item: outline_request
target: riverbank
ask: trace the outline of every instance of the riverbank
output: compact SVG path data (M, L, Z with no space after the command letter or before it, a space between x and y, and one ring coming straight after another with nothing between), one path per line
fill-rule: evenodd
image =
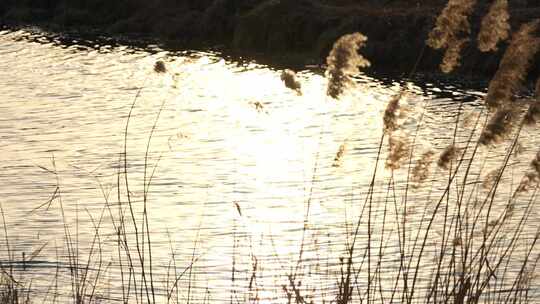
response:
M424 47L427 34L433 26L434 20L445 4L446 0L439 0L424 4L411 0L363 1L361 5L354 1L345 0L335 1L313 0L257 0L243 1L233 0L175 1L161 0L152 2L132 0L114 1L50 0L41 2L6 0L0 4L0 24L28 24L45 26L54 31L62 31L68 29L94 29L109 35L144 35L174 41L176 45L194 47L220 47L250 53L284 56L303 63L322 63L334 41L343 34L358 31L369 37L368 45L361 51L373 64L374 68L407 72L412 69L420 55L419 69L425 71L437 71L442 53ZM463 62L457 73L462 74L491 76L497 68L504 46L497 53L483 54L476 50L475 44L471 43L463 52ZM513 28L540 15L540 1L511 1L511 21ZM473 35L478 29L481 17L488 8L480 4L472 21ZM538 75L540 70L537 66L531 74Z

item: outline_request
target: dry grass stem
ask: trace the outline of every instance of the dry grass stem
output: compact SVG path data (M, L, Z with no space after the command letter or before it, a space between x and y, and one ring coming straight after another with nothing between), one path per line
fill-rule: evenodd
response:
M167 69L165 63L163 61L159 60L160 61L156 61L154 65L154 71L159 74L166 73L167 71Z
M296 73L293 71L289 69L285 69L281 74L281 79L284 83L286 87L298 93L298 95L302 95L301 84L297 79L296 77Z
M486 16L482 19L480 32L478 36L478 49L483 52L496 51L498 42L507 40L509 36L510 26L508 21L510 17L508 10L508 0L495 0L491 5L489 11Z
M539 28L540 18L523 25L513 36L511 41L500 63L499 68L489 85L488 91L485 102L489 109L495 109L500 107L505 104L510 103L514 96L521 87L522 83L527 76L527 72L535 55L540 47L540 38L534 36L535 31Z
M430 167L434 159L435 152L430 150L430 151L425 152L417 162L415 166L412 171L412 176L411 180L415 188L419 187L429 176L430 171Z
M509 107L505 107L499 109L493 114L488 123L486 127L482 132L479 140L481 144L485 145L489 145L496 144L500 142L505 138L512 132L515 118L516 112L513 108Z
M327 95L337 100L349 85L350 86L352 82L350 76L359 73L359 67L370 67L370 62L357 52L360 47L364 46L367 40L367 37L360 33L346 34L340 38L335 42L331 51L327 59L327 66L326 75L328 79Z
M451 146L446 147L439 157L439 158L437 162L438 167L442 168L443 169L448 170L451 163L457 159L460 149L458 148L454 145L449 145Z

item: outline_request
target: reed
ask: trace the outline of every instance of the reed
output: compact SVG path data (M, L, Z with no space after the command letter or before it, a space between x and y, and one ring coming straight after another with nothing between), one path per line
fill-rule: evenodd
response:
M374 168L368 184L362 186L359 197L351 189L350 204L359 212L350 223L346 217L345 232L317 226L310 218L310 209L317 178L319 155L317 151L306 208L297 258L289 269L281 266L281 281L271 288L276 292L272 301L287 303L411 303L525 303L533 301L530 294L536 287L533 275L537 270L539 227L533 236L529 229L538 227L533 217L540 183L540 151L535 155L518 185L504 183L516 166L510 160L519 149L520 137L525 125L535 131L539 117L538 102L531 103L524 117L511 101L522 83L538 42L534 35L539 21L525 24L514 35L486 97L486 107L495 111L489 114L480 113L473 125L462 126L461 103L453 127L447 128L452 141L443 149L426 151L420 154L416 142L425 127L419 119L415 134L407 134L399 121L404 112L401 103L403 91L391 97L383 114ZM74 303L95 303L113 300L98 298L98 287L107 269L101 249L105 238L113 241L121 281L122 303L162 303L167 298L167 303L210 303L224 300L213 300L209 287L200 286L194 266L199 262L201 241L198 234L185 268L178 268L173 242L169 236L170 258L165 282L160 282L155 272L153 230L160 223L150 223L150 191L159 160L152 164L149 157L156 128L166 104L165 100L157 112L146 143L143 170L142 197L137 197L133 188L128 155L130 121L142 89L133 98L124 129L124 144L118 160L115 200L104 194L104 205L97 218L89 214L92 236L87 257L79 254L78 221L72 227L64 211L63 190L53 158L53 169L47 170L57 182L52 198L33 212L42 212L44 207L57 208L63 222L65 255L57 260L66 259ZM264 262L254 253L249 228L241 225L249 216L236 200L230 210L234 211L229 303L263 303L263 297ZM335 44L328 58L326 95L338 100L354 84L352 77L369 64L357 51L368 41L361 33L342 36ZM451 0L437 21L436 27L428 39L430 46L447 49L443 65L448 72L459 64L459 53L467 38L459 37L469 32L468 18L476 1ZM0 303L28 303L32 296L15 277L13 269L14 256L3 211L0 204L9 265L0 264ZM491 51L504 37L507 2L495 0L483 22L478 44ZM502 150L502 157L495 169L486 174L472 172L497 159L487 159L478 152L486 145ZM301 85L292 71L285 70L280 77L287 88L301 94ZM333 159L333 167L340 167L351 141L340 145ZM331 252L333 237L339 233L347 236L340 252ZM322 260L318 241L322 234L327 236L326 259ZM115 234L106 236L102 230L107 213ZM158 60L153 67L155 74L169 73L164 63ZM317 249L317 257L306 257L306 251L312 247ZM497 32L498 37L487 37L488 25L495 23L490 30ZM435 161L440 170L430 178L430 171ZM242 266L238 255L249 256L249 262ZM317 276L324 278L310 286L306 281ZM262 102L254 102L255 110L263 111ZM390 175L381 174L383 162ZM271 258L279 263L280 258L276 252ZM325 272L319 268L323 261L327 263ZM540 79L536 85L537 98L540 91ZM214 270L210 266L205 266L209 274ZM202 221L197 233L203 232ZM419 190L411 194L409 188ZM163 283L165 292L158 287Z
M488 92L485 100L486 104L489 109L497 109L512 102L515 95L520 89L535 55L540 48L540 38L534 34L538 29L540 23L540 19L536 19L521 26L519 30L513 34L512 39L503 56L500 63L499 68L490 83L488 88Z
M488 12L481 22L481 28L477 38L478 42L478 47L482 52L497 51L497 44L508 39L510 30L509 20L510 16L508 12L508 0L494 0L491 5Z
M300 80L299 82L297 78L295 72L289 69L284 69L286 70L283 70L280 77L281 79L284 83L286 87L296 92L297 92L298 95L302 95L302 90Z
M470 40L466 37L470 34L470 23L468 19L472 13L476 4L476 0L449 0L446 6L436 20L435 26L429 34L426 44L435 49L446 49L441 67L442 72L448 73L455 69L459 64L461 56L461 51L465 45Z
M358 53L358 49L364 46L367 40L367 37L360 33L354 33L345 35L338 39L334 44L327 59L327 66L326 73L328 80L327 95L335 99L337 99L343 94L345 90L353 84L351 76L359 73L359 67L370 67L370 62Z

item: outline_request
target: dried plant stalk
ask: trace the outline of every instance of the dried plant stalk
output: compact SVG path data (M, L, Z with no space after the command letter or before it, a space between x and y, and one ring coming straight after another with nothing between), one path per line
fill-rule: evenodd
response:
M449 169L449 165L454 161L457 159L460 149L458 148L454 145L450 145L443 151L439 157L437 164L440 168L447 170Z
M300 95L302 95L301 87L301 83L297 80L295 72L289 69L285 69L282 73L281 75L281 79L284 83L286 87L297 92Z
M434 159L435 152L430 150L422 154L421 158L417 162L415 166L412 171L412 175L411 180L413 183L413 187L417 188L429 177L430 167Z
M498 42L507 40L509 36L510 26L508 21L510 17L508 10L508 0L495 0L492 4L486 16L482 19L480 32L478 36L478 49L483 52L496 51Z
M519 89L523 81L526 77L530 65L540 47L540 38L534 36L534 32L538 29L540 22L540 18L525 24L514 34L510 43L500 63L499 68L489 85L488 92L485 101L488 108L495 109L501 107L501 105L509 103L514 95Z
M327 68L326 75L328 79L327 95L337 100L339 97L352 82L350 76L359 73L359 67L370 67L370 62L357 52L360 47L364 46L367 40L367 37L360 33L346 34L340 38L335 42L331 51L327 59Z
M489 121L487 125L480 135L479 142L484 145L488 145L495 144L500 142L511 133L514 124L514 120L517 113L514 109L508 106L503 108L498 109L492 116Z

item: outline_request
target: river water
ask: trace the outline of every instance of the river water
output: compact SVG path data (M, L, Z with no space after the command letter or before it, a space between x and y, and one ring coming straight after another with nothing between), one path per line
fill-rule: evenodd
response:
M307 68L297 73L302 85L302 96L286 88L280 79L280 70L253 62L229 59L215 52L167 51L154 44L137 48L113 44L63 37L28 31L0 31L0 141L1 145L0 198L6 229L2 231L0 258L5 269L14 268L16 278L32 287L33 296L49 302L70 299L76 286L86 285L84 294L94 294L93 300L147 302L139 257L140 250L145 261L145 276L152 272L152 287L161 304L169 297L173 302L241 302L286 303L292 275L307 299L318 301L335 299L344 258L365 201L375 167L378 171L373 196L372 223L362 219L355 247L360 279L368 266L359 267L369 240L381 253L384 268L381 290L388 291L393 287L390 273L399 267L399 217L407 214L407 244L412 245L419 225L425 225L448 181L448 172L434 167L427 187L410 191L407 207L403 200L407 170L403 168L393 172L383 167L387 152L383 146L380 165L376 162L383 125L382 116L389 98L405 87L408 111L402 121L405 138L415 139L416 155L431 148L438 153L454 141L464 146L474 126L464 125L454 134L457 116L469 118L482 113L484 91L482 84L449 82L420 76L412 79L382 76L358 76L354 87L338 102L325 96L326 79L321 68ZM499 214L539 147L538 129L523 129L519 145L522 155L511 157L499 189L493 214ZM471 166L470 198L488 195L479 185L487 172L501 165L508 145L479 149L479 160ZM538 207L530 209L507 273L517 272L538 228ZM445 232L442 217L437 217L427 241L435 247L427 251L419 276L426 280L432 271L438 243ZM118 245L117 233L123 217L130 249ZM155 61L163 59L169 72L160 75L152 70ZM531 193L519 201L517 210L525 210L528 201L539 202ZM131 283L127 251L131 252L135 280ZM511 231L521 218L517 214L504 229ZM447 218L455 211L450 195ZM390 204L388 190L397 194ZM342 146L344 154L336 161L335 157ZM147 241L151 241L151 268ZM82 269L74 276L69 267ZM140 237L147 227L150 236ZM148 222L143 221L146 204ZM126 124L133 104L126 134ZM358 286L368 284L359 279Z

